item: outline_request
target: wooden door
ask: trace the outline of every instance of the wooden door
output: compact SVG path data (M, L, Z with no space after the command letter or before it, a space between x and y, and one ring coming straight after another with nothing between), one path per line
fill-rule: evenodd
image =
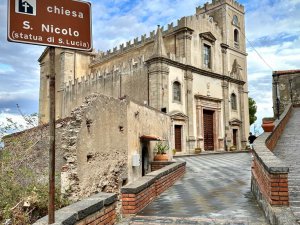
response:
M214 115L214 111L206 110L203 111L204 130L204 150L213 151L214 149Z
M233 144L236 148L237 146L237 134L238 130L237 129L233 129Z
M182 137L182 126L180 125L175 125L175 148L177 152L181 152L182 150L182 143L181 145Z

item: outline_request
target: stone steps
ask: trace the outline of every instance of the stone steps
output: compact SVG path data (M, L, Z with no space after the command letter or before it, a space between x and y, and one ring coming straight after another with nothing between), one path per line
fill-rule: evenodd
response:
M266 225L268 224L262 224L261 222L257 223L250 222L250 219L246 218L239 218L217 219L213 218L197 217L187 218L165 217L159 217L137 216L132 218L128 221L121 223L116 224L119 225L156 225L160 224L177 225L227 225Z

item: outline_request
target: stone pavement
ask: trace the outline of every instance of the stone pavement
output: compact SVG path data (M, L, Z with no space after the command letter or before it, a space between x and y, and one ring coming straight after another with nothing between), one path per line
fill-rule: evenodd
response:
M239 153L235 154L202 155L198 156L177 158L177 161L187 161L187 171L183 178L175 183L172 187L162 194L135 217L131 218L126 224L131 224L135 225L142 224L216 224L236 224L244 225L248 224L263 225L269 224L266 221L262 212L258 206L250 190L251 164L251 155L248 153Z
M274 150L274 154L284 161L290 169L289 176L289 192L290 206L296 217L300 220L300 160L300 108L294 108L293 113L286 127L277 143L277 145Z

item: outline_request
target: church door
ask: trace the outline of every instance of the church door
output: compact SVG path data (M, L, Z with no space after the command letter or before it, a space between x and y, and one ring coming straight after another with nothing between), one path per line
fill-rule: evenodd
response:
M237 134L238 130L237 129L233 129L233 145L237 147Z
M181 143L182 139L182 126L180 125L175 125L175 148L177 152L181 152L182 151L182 147Z
M203 111L204 130L204 150L213 151L214 149L214 120L213 122L214 116L214 111L206 110Z

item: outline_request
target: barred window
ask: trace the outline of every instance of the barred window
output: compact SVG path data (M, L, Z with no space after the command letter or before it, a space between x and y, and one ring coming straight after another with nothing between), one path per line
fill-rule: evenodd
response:
M232 110L237 110L237 98L235 94L233 92L231 95L231 106Z
M175 101L179 101L180 103L181 99L181 84L177 81L176 80L173 84L173 100Z

